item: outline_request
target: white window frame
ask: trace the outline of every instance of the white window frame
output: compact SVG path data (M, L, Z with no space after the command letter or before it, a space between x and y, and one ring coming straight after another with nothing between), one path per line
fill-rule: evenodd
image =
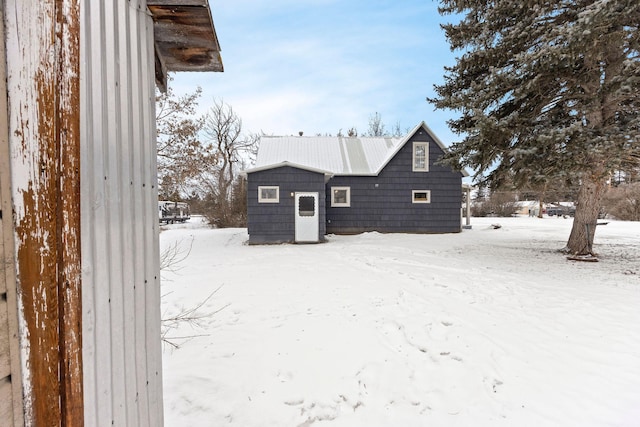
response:
M429 203L431 202L431 197L430 190L412 190L412 203L420 204ZM418 193L426 193L427 197L426 200L416 200L416 194Z
M413 142L412 161L412 170L415 172L429 172L429 142ZM424 147L425 155L425 163L424 167L416 167L416 151L418 147Z
M279 203L279 186L258 186L258 202L261 203ZM273 198L263 198L262 195L262 190L272 190L275 189L276 191L276 195L275 199Z
M331 187L331 207L350 207L350 187L346 186L341 186L337 187ZM342 190L346 191L346 202L342 203L336 202L335 199L335 191L339 191Z

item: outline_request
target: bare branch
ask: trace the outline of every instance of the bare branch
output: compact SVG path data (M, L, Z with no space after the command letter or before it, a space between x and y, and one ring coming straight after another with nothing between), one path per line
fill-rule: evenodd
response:
M160 271L168 271L175 273L184 267L178 266L190 255L194 242L194 238L192 235L187 249L182 246L183 239L180 240L173 243L163 250L160 256Z
M163 315L162 322L162 329L161 336L164 343L175 349L179 348L185 342L196 337L206 336L209 334L201 334L181 336L176 336L169 334L173 331L186 324L193 329L204 329L207 322L220 312L230 306L230 303L209 312L202 312L201 310L210 299L224 286L220 285L202 301L193 307L187 309L183 308L177 314L169 315Z

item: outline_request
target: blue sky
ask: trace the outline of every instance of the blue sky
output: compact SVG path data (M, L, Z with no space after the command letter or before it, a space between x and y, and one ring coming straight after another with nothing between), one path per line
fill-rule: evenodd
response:
M263 132L274 135L290 135L303 131L305 135L345 133L351 127L356 127L360 134L366 132L371 114L380 113L387 130L399 122L403 132L424 120L446 145L458 139L447 127L446 120L454 116L455 112L437 111L424 99L434 94L433 85L443 83L444 66L455 64L455 54L450 51L440 24L449 18L440 16L437 11L438 2L429 0L210 0L212 15L222 51L224 73L177 73L172 84L176 93L190 92L198 85L204 90L200 105L204 111L215 97L230 105L242 119L244 132Z

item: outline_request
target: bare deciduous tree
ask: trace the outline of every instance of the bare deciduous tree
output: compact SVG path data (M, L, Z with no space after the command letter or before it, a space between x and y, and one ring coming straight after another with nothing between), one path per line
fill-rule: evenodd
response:
M640 221L640 183L634 183L630 184L622 184L616 187L610 187L605 194L602 201L603 211L619 220Z
M376 111L369 119L368 130L366 135L372 137L386 136L385 130L385 126L382 121L381 114Z
M201 182L203 193L208 202L206 216L212 225L221 227L232 226L243 226L246 219L246 214L238 209L238 205L244 197L242 184L237 184L238 178L238 172L255 158L258 136L254 134L244 135L242 131L242 120L234 111L232 107L222 101L214 100L214 104L210 109L204 123L205 146L206 152L205 157L206 169L202 175Z
M166 93L156 95L157 160L158 166L159 196L164 199L180 199L189 180L199 175L204 155L204 151L199 137L199 133L204 123L204 117L198 116L196 110L202 91L200 87L194 92L177 97L169 85Z
M397 121L393 127L392 129L391 136L398 138L399 138L405 135L404 134L408 133L408 131L403 133L403 130L402 132L400 121Z

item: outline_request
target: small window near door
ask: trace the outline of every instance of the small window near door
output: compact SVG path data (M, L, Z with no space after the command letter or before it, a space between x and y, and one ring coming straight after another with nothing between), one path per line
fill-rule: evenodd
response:
M430 203L430 190L412 190L412 202L415 203Z
M299 199L298 206L299 216L304 217L315 216L315 197L311 196L300 196Z
M350 187L331 187L331 207L350 207Z
M429 169L429 153L428 149L429 145L427 142L413 142L413 172L427 172Z
M258 203L279 203L279 186L258 186Z

